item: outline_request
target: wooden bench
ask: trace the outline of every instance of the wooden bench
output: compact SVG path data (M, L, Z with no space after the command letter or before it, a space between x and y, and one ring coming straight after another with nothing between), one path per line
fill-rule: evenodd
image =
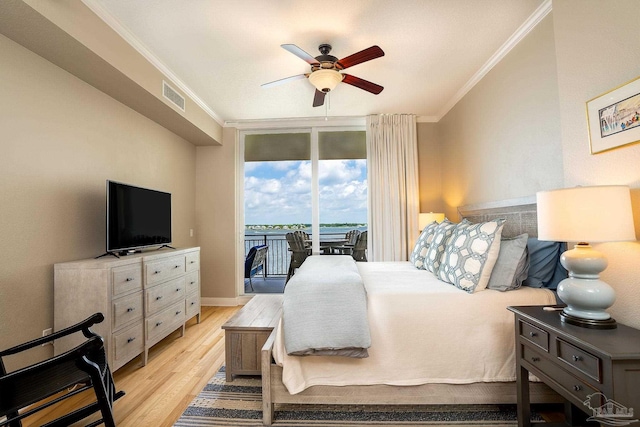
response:
M231 383L234 375L261 375L261 349L269 336L278 323L281 317L283 296L279 294L263 294L255 296L221 327L225 330L225 347L226 381Z

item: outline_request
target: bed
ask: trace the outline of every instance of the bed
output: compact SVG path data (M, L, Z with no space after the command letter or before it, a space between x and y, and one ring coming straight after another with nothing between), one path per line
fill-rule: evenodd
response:
M513 315L505 309L511 305L553 305L556 301L554 293L546 289L523 287L517 290L505 292L489 289L474 293L465 292L408 263L357 263L357 270L366 290L367 315L371 344L366 358L325 356L290 356L285 350L282 323L276 328L262 348L263 424L270 425L273 418L274 405L280 403L333 404L493 404L516 402ZM536 236L535 205L528 199L489 205L460 208L461 218L477 223L498 218L507 218L502 231L503 238L526 233ZM532 383L531 400L538 403L561 402L561 398L542 383ZM325 274L327 284L333 279ZM326 255L321 262L330 262Z

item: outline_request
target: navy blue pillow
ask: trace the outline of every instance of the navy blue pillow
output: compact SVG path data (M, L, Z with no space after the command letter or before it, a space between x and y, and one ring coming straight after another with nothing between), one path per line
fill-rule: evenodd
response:
M556 289L559 282L568 277L567 270L560 264L560 255L566 250L567 246L564 242L541 241L536 238L529 238L527 243L530 259L530 265L527 280L526 278L522 285L539 288L543 288Z

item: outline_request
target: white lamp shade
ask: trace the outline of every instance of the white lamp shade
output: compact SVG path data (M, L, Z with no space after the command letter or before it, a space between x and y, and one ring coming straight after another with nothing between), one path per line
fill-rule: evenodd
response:
M321 69L311 73L308 78L313 85L318 90L322 92L328 92L332 90L342 81L343 77L338 71L330 69Z
M445 217L445 213L435 213L432 212L428 213L420 213L419 216L419 229L422 230L429 224L435 221L439 223L443 221Z
M630 192L627 186L589 186L537 192L538 239L542 240L571 242L594 242L627 241L635 240L635 233L632 212Z

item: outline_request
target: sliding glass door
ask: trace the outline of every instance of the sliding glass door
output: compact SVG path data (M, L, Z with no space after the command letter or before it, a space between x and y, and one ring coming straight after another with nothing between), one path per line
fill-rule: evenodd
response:
M339 241L351 229L365 230L367 226L367 195L366 142L364 129L313 128L300 130L296 129L284 131L244 131L240 133L240 148L242 156L240 167L243 172L243 227L245 256L254 245L269 244L266 276L286 276L289 258L285 236L287 232L299 230L308 234L313 253L328 253L332 251L321 244L326 240Z

